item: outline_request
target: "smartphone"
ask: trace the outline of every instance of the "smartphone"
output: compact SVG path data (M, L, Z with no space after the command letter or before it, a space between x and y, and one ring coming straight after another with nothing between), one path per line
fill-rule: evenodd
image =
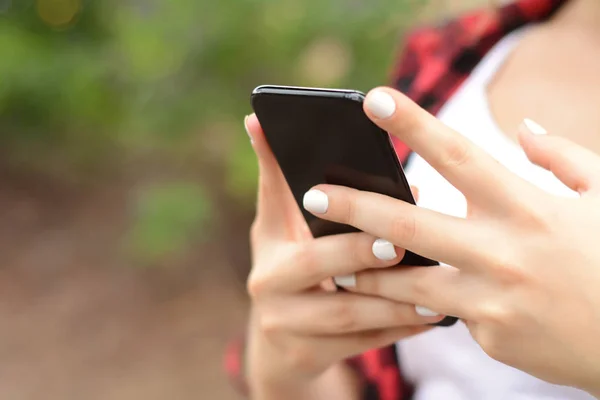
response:
M304 210L302 204L304 194L316 184L334 184L386 195L415 205L410 188L392 144L389 134L374 124L363 111L364 93L353 90L329 89L264 85L253 90L251 98L252 107L260 123L268 142L298 205L314 237L355 232L360 231L351 226L323 220ZM436 266L438 262L408 251L399 265L422 266ZM451 326L456 322L456 318L448 317L436 325Z

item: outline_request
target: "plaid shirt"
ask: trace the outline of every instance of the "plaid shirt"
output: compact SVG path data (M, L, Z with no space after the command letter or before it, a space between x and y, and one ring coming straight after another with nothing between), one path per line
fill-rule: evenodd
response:
M506 35L528 23L542 21L548 18L568 0L518 0L500 8L489 8L473 12L439 26L419 29L408 35L392 72L392 85L405 94L422 107L435 115L492 47ZM409 400L412 395L412 388L403 380L395 344L381 349L375 349L348 360L348 364L356 370L362 379L364 400ZM235 342L228 349L225 360L226 368L233 380L241 390L245 392L245 385L241 379L242 365L241 358L243 342ZM394 145L400 159L405 165L412 151L406 145L394 138Z

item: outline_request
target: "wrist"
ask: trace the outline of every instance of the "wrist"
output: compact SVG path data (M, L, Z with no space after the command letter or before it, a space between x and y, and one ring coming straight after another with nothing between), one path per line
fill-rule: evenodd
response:
M294 372L279 365L266 354L268 354L263 347L253 354L257 357L250 356L252 350L248 349L248 361L246 365L246 379L248 390L252 399L263 400L277 399L296 400L312 399L315 385L315 380L310 379L294 374ZM259 363L254 360L261 360Z
M244 360L244 372L249 385L267 385L284 389L292 389L298 387L304 387L308 386L317 379L319 374L309 374L296 371L286 364L285 355L271 343L259 333L251 329L248 337Z
M273 375L267 375L257 374L255 380L249 385L251 394L253 399L262 400L279 400L284 398L287 400L304 400L308 399L321 400L337 398L341 398L351 400L357 400L360 398L361 384L352 370L344 363L340 363L334 365L315 378L309 379L293 377L287 377L281 374Z
M289 400L315 398L314 393L318 384L320 373L308 373L304 371L298 371L289 366L286 355L257 329L255 325L251 323L247 338L243 365L247 386L254 399L278 399L285 398Z

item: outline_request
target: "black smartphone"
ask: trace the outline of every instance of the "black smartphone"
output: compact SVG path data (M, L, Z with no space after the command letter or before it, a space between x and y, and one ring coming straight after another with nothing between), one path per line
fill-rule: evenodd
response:
M304 194L316 184L334 184L386 195L415 205L411 191L388 134L367 118L362 106L365 95L359 91L266 85L257 87L252 93L251 102L269 144L298 205L314 237L354 232L359 230L353 227L320 219L305 210L302 205ZM408 251L399 265L424 266L436 266L437 262ZM448 317L436 325L451 326L456 322L456 318Z

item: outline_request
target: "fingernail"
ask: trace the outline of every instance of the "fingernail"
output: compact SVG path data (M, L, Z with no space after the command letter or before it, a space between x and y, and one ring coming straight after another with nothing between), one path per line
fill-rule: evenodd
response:
M368 94L365 100L365 105L366 109L370 112L376 117L380 119L386 119L392 116L396 109L396 105L394 100L392 96L386 92L382 90L375 90Z
M349 275L347 275L334 277L334 281L338 286L345 287L356 287L356 276L353 274Z
M523 121L523 127L530 132L535 135L543 135L547 134L547 133L546 129L542 127L542 126L530 119L526 118Z
M384 239L377 239L372 246L372 251L376 258L381 260L388 261L395 259L397 255L394 245L390 242Z
M312 212L318 214L323 214L327 212L328 208L328 199L327 195L323 192L319 190L310 190L306 192L303 198L303 206L307 211Z
M247 134L250 139L250 141L253 145L254 143L254 141L250 132L247 125L247 119L249 118L248 114L244 119L244 127Z
M421 306L415 306L416 312L419 315L425 317L434 317L439 316L439 314L425 307Z

